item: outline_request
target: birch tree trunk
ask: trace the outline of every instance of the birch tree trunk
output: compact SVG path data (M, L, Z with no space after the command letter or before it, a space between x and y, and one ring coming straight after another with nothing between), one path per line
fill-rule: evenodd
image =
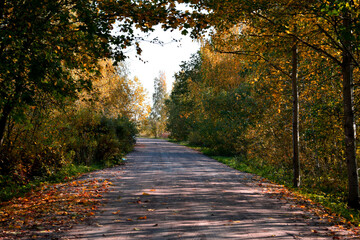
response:
M294 187L299 187L301 182L300 181L300 171L299 148L299 112L298 89L298 51L297 40L295 36L293 40L292 53L292 74L291 76L292 80L293 114L293 122L292 126L293 136L293 184Z
M351 15L347 12L344 13L343 24L344 29L343 38L344 39L343 44L342 69L343 81L343 96L344 118L345 146L345 157L347 165L348 179L348 202L349 206L355 208L359 209L359 185L357 168L356 151L356 145L355 141L356 137L356 125L354 115L354 100L353 77L352 43L351 38Z

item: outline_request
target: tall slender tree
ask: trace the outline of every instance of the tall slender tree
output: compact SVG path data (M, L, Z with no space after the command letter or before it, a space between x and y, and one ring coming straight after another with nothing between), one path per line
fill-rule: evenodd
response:
M154 80L154 91L152 99L153 99L153 103L152 107L151 116L152 128L154 136L157 137L161 135L161 134L165 132L166 124L166 113L165 102L168 97L166 83L166 77L164 72L160 72L158 78L157 76Z

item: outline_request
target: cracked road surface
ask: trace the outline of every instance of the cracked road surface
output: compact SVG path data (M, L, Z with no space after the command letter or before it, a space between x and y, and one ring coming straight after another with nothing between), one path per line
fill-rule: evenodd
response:
M96 216L89 223L75 226L69 231L63 234L62 239L200 239L334 239L334 235L330 235L330 225L318 218L309 216L299 208L291 208L289 203L275 198L270 198L259 185L259 180L253 175L234 170L193 150L164 140L139 138L134 152L127 156L127 165L107 169L90 174L86 178L108 178L113 184L108 193L104 195L104 205L96 212ZM351 237L339 234L335 239L349 239Z

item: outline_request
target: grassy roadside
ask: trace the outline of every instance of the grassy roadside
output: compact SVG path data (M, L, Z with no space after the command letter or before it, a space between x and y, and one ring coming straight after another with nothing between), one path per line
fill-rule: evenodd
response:
M14 181L8 176L4 176L0 175L0 203L4 202L17 197L21 197L30 191L36 188L45 184L54 183L60 183L67 182L76 178L82 174L93 171L102 169L110 166L104 165L94 164L90 166L72 164L68 164L70 165L65 166L57 172L49 176L40 178L35 178L31 181L25 184L20 184Z
M344 200L344 196L340 194L331 194L323 192L318 189L313 189L304 187L297 189L293 188L291 184L291 179L282 171L271 166L263 164L256 164L255 162L233 156L229 157L223 156L214 156L210 149L191 145L187 142L178 142L170 139L169 141L200 151L204 154L228 166L243 172L255 174L264 178L276 184L282 185L296 196L303 199L308 199L317 204L319 204L325 208L328 213L338 217L342 224L351 225L356 227L360 226L360 211L348 208L347 204Z

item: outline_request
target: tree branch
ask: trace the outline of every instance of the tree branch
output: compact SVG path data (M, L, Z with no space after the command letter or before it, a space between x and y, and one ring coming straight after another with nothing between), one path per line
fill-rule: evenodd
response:
M291 33L289 33L283 32L286 34L290 36L295 37L298 41L307 46L321 53L326 56L332 60L337 64L340 65L342 64L340 60L339 60L334 56L329 53L323 49L315 45L310 43L299 36L295 34ZM259 13L255 13L258 17L262 18L270 23L275 26L278 26L278 24L274 22L274 21ZM283 25L282 27L284 27Z
M275 69L279 71L283 74L291 79L291 74L288 73L278 65L275 64L268 59L262 55L254 51L225 51L217 49L214 46L214 51L220 53L231 54L240 55L255 56L260 58L266 62Z

